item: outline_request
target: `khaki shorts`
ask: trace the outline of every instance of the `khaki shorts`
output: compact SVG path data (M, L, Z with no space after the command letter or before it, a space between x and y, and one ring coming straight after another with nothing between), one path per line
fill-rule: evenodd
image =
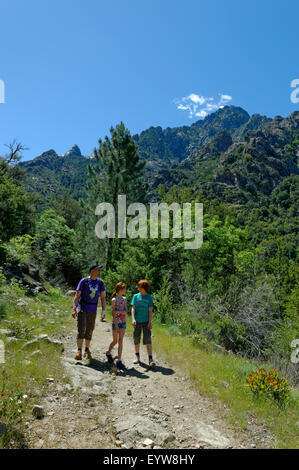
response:
M81 310L78 312L77 323L78 332L77 339L82 339L91 340L93 331L95 327L95 324L97 312L85 312Z
M140 344L141 338L141 331L143 331L143 343L144 345L151 344L151 330L148 329L148 322L144 322L138 323L136 321L136 326L133 330L133 334L134 344Z

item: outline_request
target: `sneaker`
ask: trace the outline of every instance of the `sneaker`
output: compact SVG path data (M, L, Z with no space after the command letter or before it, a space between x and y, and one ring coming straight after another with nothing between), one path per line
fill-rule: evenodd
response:
M116 367L119 369L126 369L126 367L121 360L118 359L116 362Z
M79 349L77 352L76 357L75 355L75 360L82 360L82 351Z
M87 359L92 359L92 356L90 351L89 348L86 348L85 350L84 357L89 358Z
M135 358L133 362L135 364L140 364L140 357L136 355L135 354Z
M150 360L149 358L149 365L150 367L154 367L156 365L155 361L151 358Z
M106 351L106 356L109 363L112 364L113 362L113 358L111 353L107 352Z

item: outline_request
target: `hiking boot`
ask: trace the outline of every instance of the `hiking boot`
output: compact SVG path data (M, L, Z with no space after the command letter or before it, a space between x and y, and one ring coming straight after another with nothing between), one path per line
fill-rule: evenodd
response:
M106 356L109 363L112 364L113 362L113 358L111 353L107 352L106 351Z
M90 351L89 348L86 348L85 350L84 357L89 358L87 359L92 359L92 356Z
M149 365L150 367L154 367L156 365L155 361L151 358L149 360Z
M82 360L82 353L81 349L78 349L77 353L75 357L75 360Z

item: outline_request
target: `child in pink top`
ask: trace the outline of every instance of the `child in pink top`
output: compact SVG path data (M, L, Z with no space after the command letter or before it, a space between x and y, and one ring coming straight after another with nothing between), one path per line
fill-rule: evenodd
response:
M113 339L106 354L107 359L111 363L113 363L112 352L113 347L118 343L118 355L116 365L120 369L125 367L121 360L122 351L123 347L123 339L125 334L126 328L126 323L127 307L126 298L123 296L126 292L126 284L120 281L115 287L115 291L112 295L111 302L112 314L113 318L112 323L112 331Z

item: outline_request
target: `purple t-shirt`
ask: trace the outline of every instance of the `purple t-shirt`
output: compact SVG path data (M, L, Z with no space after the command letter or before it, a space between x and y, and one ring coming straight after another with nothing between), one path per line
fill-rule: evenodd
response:
M98 278L94 280L90 278L85 278L81 279L77 287L77 291L81 291L81 295L79 303L80 309L86 312L97 312L97 306L100 294L100 292L105 291L105 286L103 281Z

